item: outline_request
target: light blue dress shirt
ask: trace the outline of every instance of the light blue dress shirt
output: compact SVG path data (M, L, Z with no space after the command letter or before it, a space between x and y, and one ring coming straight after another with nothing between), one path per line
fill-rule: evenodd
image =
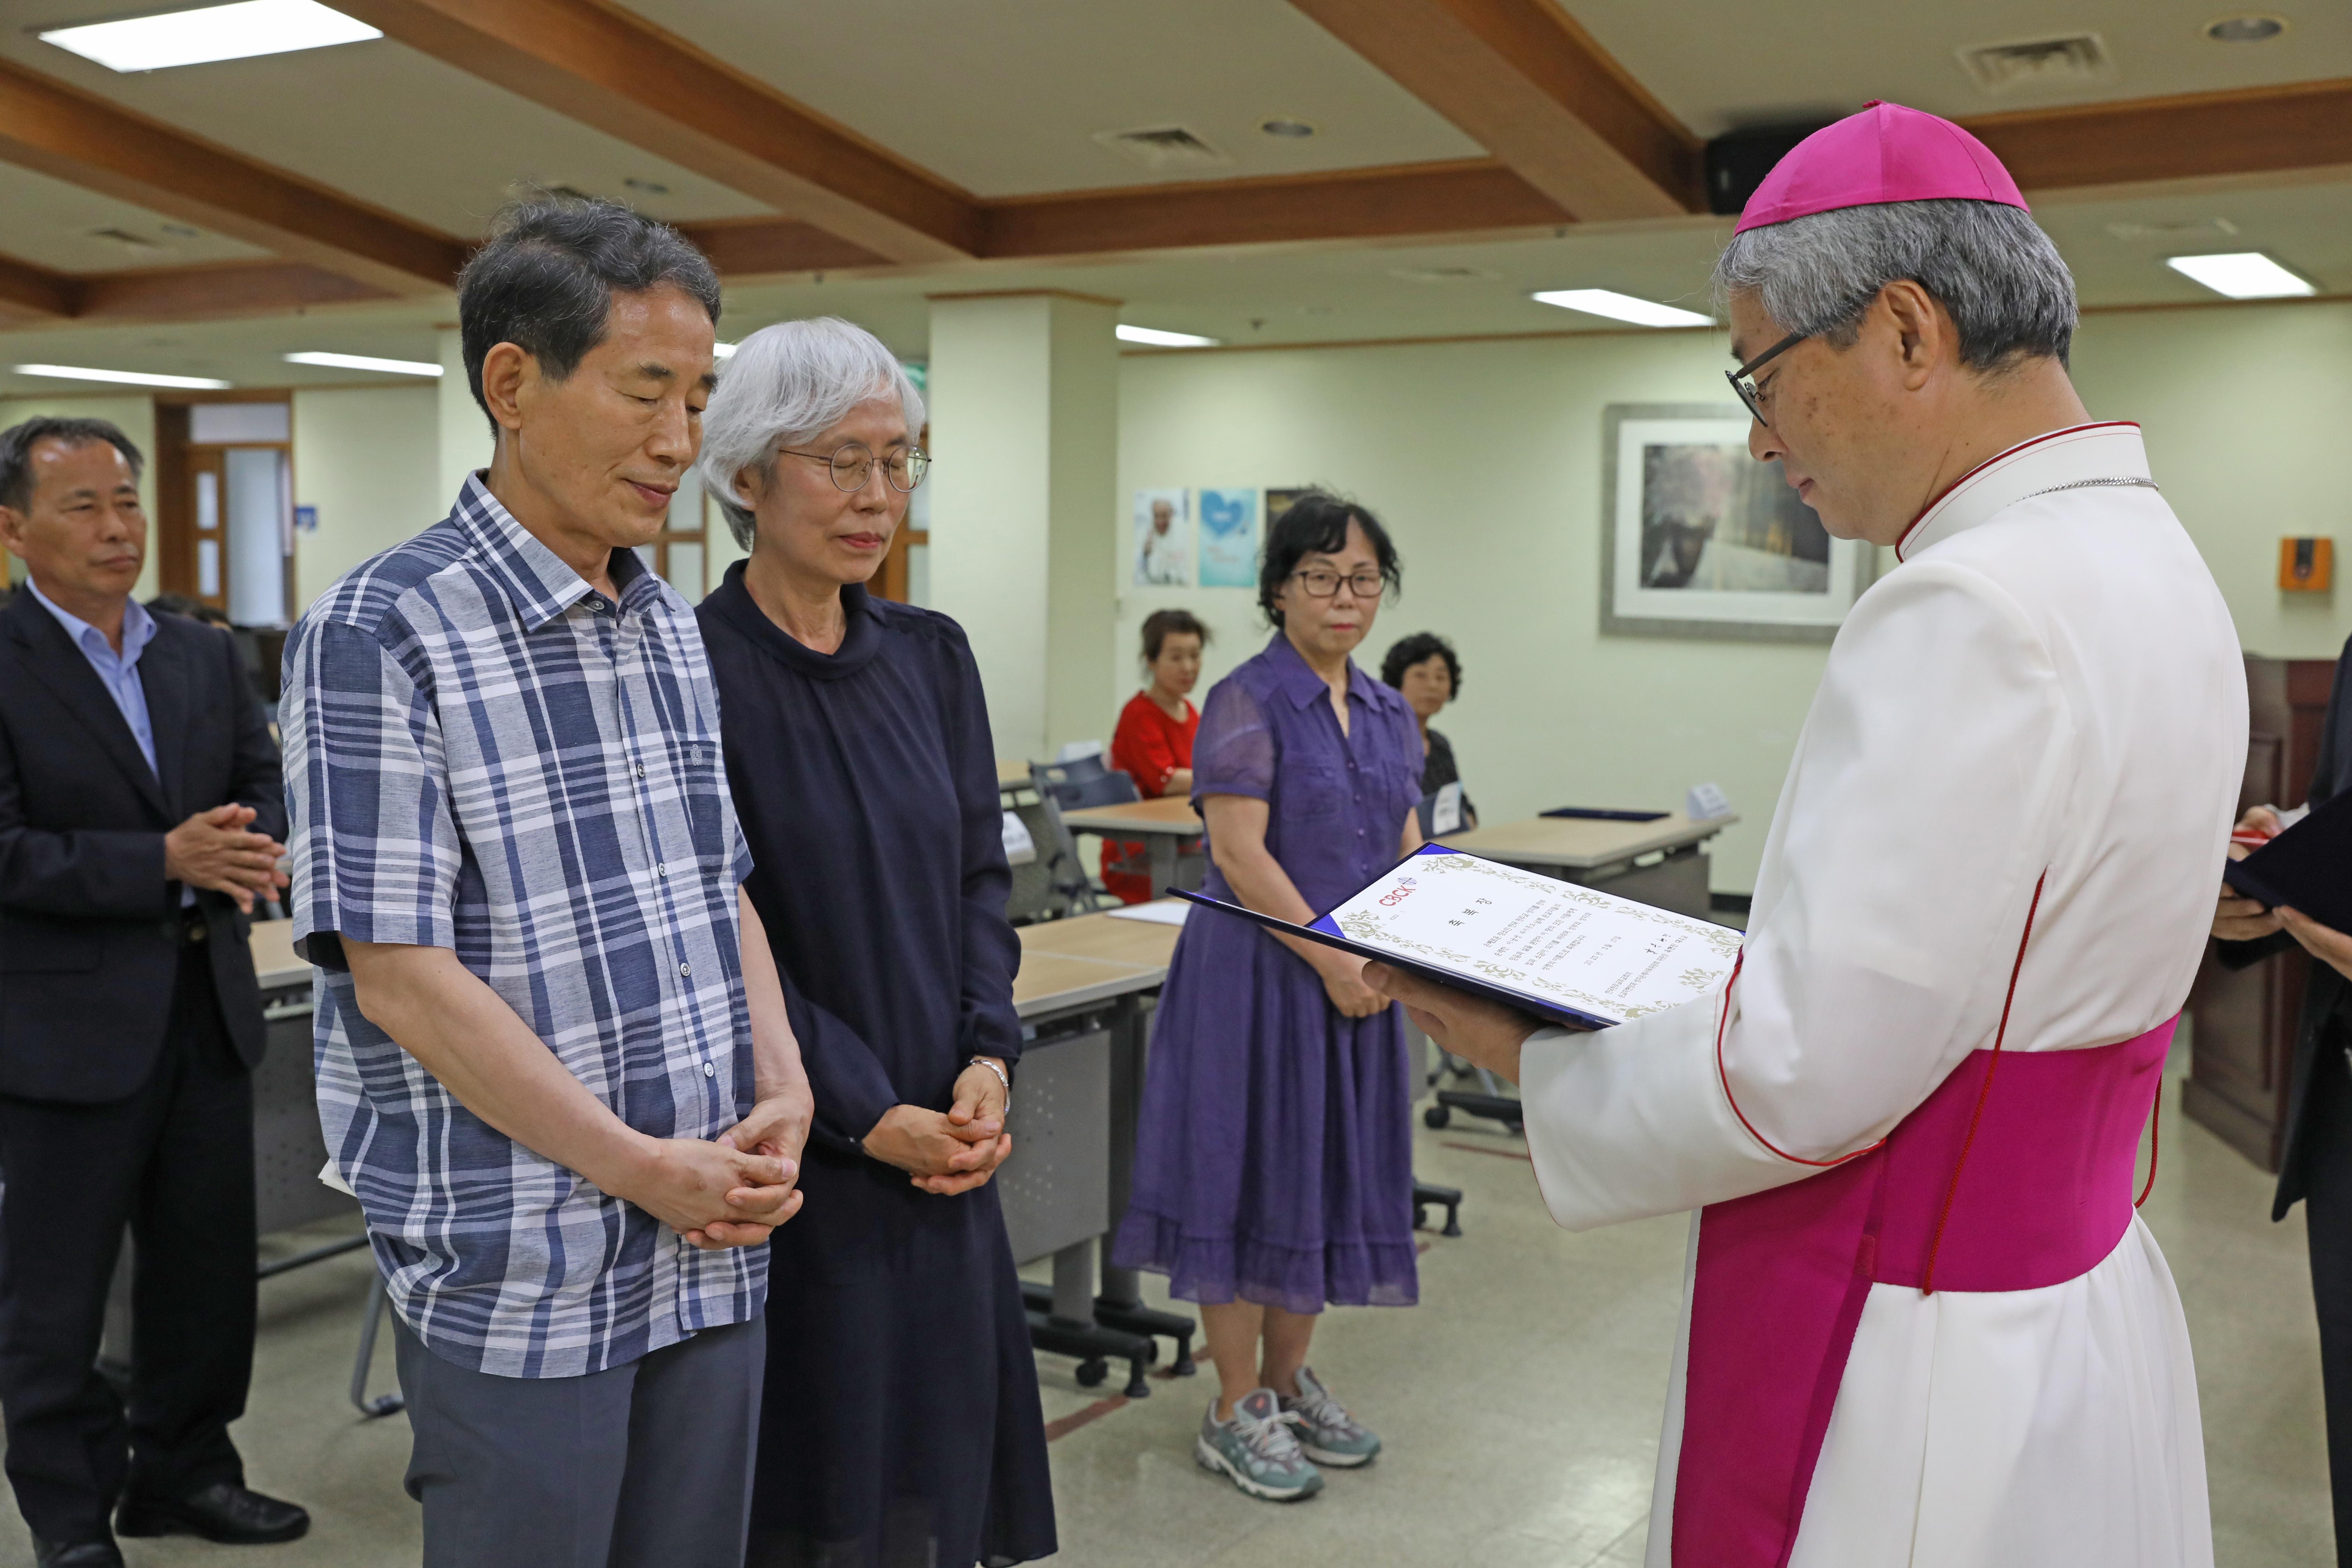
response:
M134 599L126 599L122 633L122 650L118 654L101 630L66 611L44 595L30 577L26 584L38 602L58 621L99 677L130 728L148 765L161 782L150 711L138 669L140 658L156 633L156 624L148 611Z

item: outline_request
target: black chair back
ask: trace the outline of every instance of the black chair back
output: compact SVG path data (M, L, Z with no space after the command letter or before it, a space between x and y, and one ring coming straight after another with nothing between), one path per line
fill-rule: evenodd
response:
M1135 803L1141 796L1130 776L1108 767L1098 754L1055 763L1032 763L1032 780L1039 794L1053 800L1063 813L1093 806Z

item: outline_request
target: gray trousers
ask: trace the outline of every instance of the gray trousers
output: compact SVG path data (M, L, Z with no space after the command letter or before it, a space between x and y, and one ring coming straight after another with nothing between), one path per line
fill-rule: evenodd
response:
M414 1440L404 1487L424 1507L424 1568L740 1568L744 1553L766 1346L764 1320L709 1330L601 1373L543 1379L502 1377L461 1368L432 1353L394 1314L396 1361Z

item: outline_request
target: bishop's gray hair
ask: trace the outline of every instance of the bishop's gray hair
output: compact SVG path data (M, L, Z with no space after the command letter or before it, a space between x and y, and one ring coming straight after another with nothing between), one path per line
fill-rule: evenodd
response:
M738 493L737 477L748 468L772 479L778 447L799 446L815 437L868 401L895 398L905 412L910 440L919 437L926 416L923 400L897 358L873 334L845 321L827 316L779 323L749 334L720 368L718 387L703 415L703 445L698 464L708 493L716 500L738 544L748 551L753 544L754 521L749 497Z
M1717 262L1713 283L1719 306L1737 294L1754 292L1767 314L1788 331L1822 336L1841 348L1854 343L1866 309L1889 282L1916 281L1951 316L1962 363L1979 373L1999 371L2021 356L2053 357L2065 365L2079 314L2072 276L2053 243L2025 211L2002 204L1969 199L1937 199L1836 208L1737 234Z

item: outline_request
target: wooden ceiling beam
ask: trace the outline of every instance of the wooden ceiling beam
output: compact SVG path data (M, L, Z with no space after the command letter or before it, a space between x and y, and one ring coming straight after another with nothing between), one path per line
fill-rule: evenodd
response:
M1700 142L1552 0L1292 0L1293 5L1496 156L1503 164L1582 222L1652 218L1706 211Z
M320 306L387 301L398 297L391 292L305 263L270 260L234 262L85 275L76 280L81 296L75 321L95 323L194 321L271 316Z
M992 258L1044 259L1203 248L1520 230L1555 226L1572 220L1559 205L1499 163L1475 160L1458 163L1414 164L1321 174L1164 184L1006 199L989 204L985 254Z
M741 277L888 267L888 258L814 226L795 220L777 218L716 221L678 226L681 232L701 250L726 280Z
M9 62L0 61L0 159L178 218L390 293L413 295L447 289L467 252L459 242L142 116Z
M0 326L50 325L77 314L80 302L79 280L11 258L0 257Z
M338 8L417 50L734 189L898 264L951 261L973 255L982 226L981 205L968 194L893 155L633 13L592 0L337 0Z
M2128 100L1974 117L1959 121L1989 145L2027 193L2123 185L2201 177L2275 174L2301 169L2352 164L2352 78L2268 88Z

